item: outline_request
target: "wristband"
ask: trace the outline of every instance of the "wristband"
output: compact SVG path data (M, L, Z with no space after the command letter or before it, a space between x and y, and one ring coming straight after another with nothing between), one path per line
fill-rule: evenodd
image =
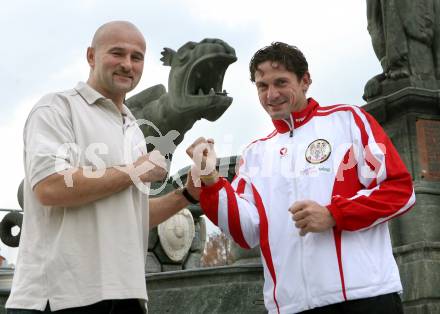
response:
M186 187L185 187L180 191L182 191L182 195L184 196L186 200L193 204L197 204L200 202L194 198L188 191Z

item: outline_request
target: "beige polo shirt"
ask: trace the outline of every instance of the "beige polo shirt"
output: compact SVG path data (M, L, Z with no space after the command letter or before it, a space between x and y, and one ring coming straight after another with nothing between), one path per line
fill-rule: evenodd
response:
M111 100L105 98L86 84L80 82L74 89L44 96L32 109L24 128L24 164L25 168L24 201L25 210L18 256L11 292L5 307L44 310L48 300L52 310L89 305L107 299L136 298L146 300L147 296L145 279L144 256L148 241L148 195L133 186L111 196L83 206L69 208L65 207L58 208L41 205L32 190L36 183L56 172L78 166L89 170L88 175L96 175L105 168L132 162L146 151L145 141L134 117L125 106L122 115ZM69 184L69 177L65 176L65 181Z

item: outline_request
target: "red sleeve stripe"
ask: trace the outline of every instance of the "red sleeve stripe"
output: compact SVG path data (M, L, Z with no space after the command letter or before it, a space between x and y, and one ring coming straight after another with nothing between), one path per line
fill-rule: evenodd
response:
M378 219L371 225L376 225L381 223L386 222L399 216L402 215L412 208L415 204L415 194L413 193L406 203L401 209L390 216ZM362 230L364 229L360 229L358 230Z
M277 286L276 274L273 262L268 236L268 222L263 202L259 194L254 185L252 185L252 189L254 197L260 220L260 247L267 266L273 281L274 286L273 293L274 302L276 305L278 313L280 313L279 306L276 297L276 284Z
M244 179L240 179L238 183L236 191L238 195L240 195L244 193L246 185L246 181Z
M219 195L219 191L226 185L226 181L223 177L218 182L211 186L202 186L200 197L200 206L203 210L204 214L212 221L212 223L218 226L218 213Z
M326 111L334 109L340 107L349 106L351 105L343 104L337 104L333 105L325 106L320 106L319 105L318 110L322 111Z
M228 206L228 225L229 231L234 241L242 247L246 249L250 249L250 247L247 243L245 239L241 228L240 217L237 202L236 195L231 185L227 184L226 183L225 188L227 196Z

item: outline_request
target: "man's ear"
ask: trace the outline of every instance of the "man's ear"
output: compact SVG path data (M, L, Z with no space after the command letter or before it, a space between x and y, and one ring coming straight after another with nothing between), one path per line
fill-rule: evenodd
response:
M307 71L306 71L301 79L304 87L303 90L305 93L308 90L312 82L312 80L309 72Z
M95 62L95 51L93 47L88 47L87 50L87 60L91 68L94 68Z

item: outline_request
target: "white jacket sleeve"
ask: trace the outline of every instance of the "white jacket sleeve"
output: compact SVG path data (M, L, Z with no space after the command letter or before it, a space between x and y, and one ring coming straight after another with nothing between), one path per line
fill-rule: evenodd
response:
M215 185L202 187L202 191L200 197L200 204L206 216L226 234L230 236L239 245L244 248L251 248L259 245L259 227L260 223L257 209L255 203L253 188L249 178L239 174L230 184L223 176ZM240 168L239 173L245 173L244 169Z

